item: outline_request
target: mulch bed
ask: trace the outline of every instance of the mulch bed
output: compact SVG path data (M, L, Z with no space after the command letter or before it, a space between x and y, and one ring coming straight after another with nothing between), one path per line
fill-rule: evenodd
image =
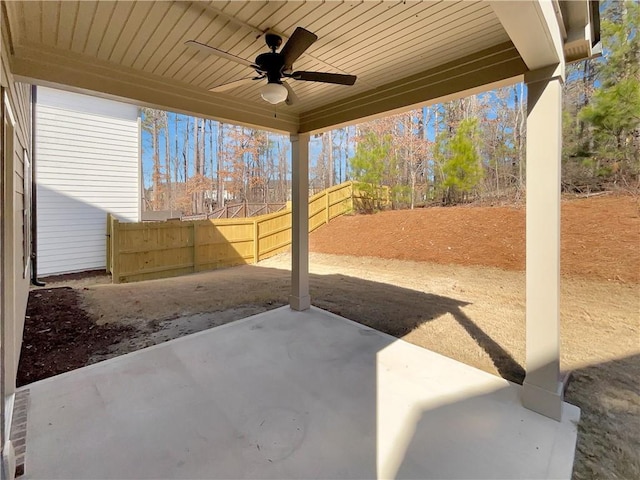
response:
M385 211L371 215L355 215L338 217L327 225L313 232L310 238L311 251L321 253L373 257L445 264L471 265L495 267L507 270L525 270L525 207L491 207L457 206L408 210ZM640 283L640 219L638 199L632 196L609 195L605 197L566 200L562 201L562 252L561 269L563 275L627 283Z
M24 328L23 343L17 379L17 387L85 366L92 355L106 352L110 346L123 340L135 329L127 326L97 325L90 319L80 305L79 293L69 287L32 290L29 297Z

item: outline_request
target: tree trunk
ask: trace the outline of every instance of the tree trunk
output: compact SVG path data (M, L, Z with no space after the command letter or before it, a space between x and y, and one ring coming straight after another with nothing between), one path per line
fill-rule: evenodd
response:
M194 140L193 147L194 176L194 185L196 181L197 182L200 173L200 152L199 147L200 143L199 138L199 130L198 119L194 117L193 130L193 136ZM195 186L192 189L192 209L195 215L196 214L200 213L199 208L198 196L198 192Z
M333 154L333 144L332 131L327 131L328 145L328 166L329 178L328 187L334 186L335 176L335 170Z
M224 181L222 175L222 164L223 160L222 156L223 152L224 132L224 124L220 122L218 125L217 155L216 160L216 177L217 181L216 192L216 200L218 208L224 206Z
M526 118L524 104L524 85L522 82L520 85L519 99L516 98L517 117L516 115L516 127L513 132L517 131L517 139L516 143L518 168L518 188L521 192L525 187L525 180L524 176L525 166L524 138L525 132ZM516 90L516 97L518 96L518 92Z
M201 181L203 181L206 173L205 168L206 161L205 160L205 119L201 119L199 129L199 141L198 150L199 154L200 166L199 172L201 176L198 180L199 181L198 186L197 196L198 204L198 211L201 213L205 211L204 206L204 192L205 184Z
M189 193L187 188L189 179L188 174L188 166L189 162L188 157L189 143L189 139L191 124L191 118L187 116L187 122L185 128L184 134L183 151L183 166L184 184L183 203L188 206L189 198ZM192 207L189 213L194 213Z
M415 206L414 197L415 199L415 196L416 174L414 170L411 175L411 189L410 187L411 195L411 199L410 208L413 210Z
M173 178L176 183L180 182L179 181L178 175L179 167L179 143L178 134L179 130L178 125L179 119L178 114L174 114L174 148L173 171ZM174 196L174 202L175 200L175 194Z
M173 210L172 188L171 173L171 159L170 150L169 121L169 116L167 112L163 112L164 119L165 135L165 179L167 195L167 202L169 210Z
M345 168L344 177L345 181L350 179L349 164L347 160L349 157L349 149L352 139L350 135L350 127L345 127L345 143L344 148ZM354 150L355 152L355 145Z
M159 152L158 131L158 121L157 112L154 111L153 116L152 138L153 158L153 210L159 210L160 194L160 184L161 178Z
M209 130L209 141L210 163L210 171L211 189L215 184L215 180L214 173L215 175L214 161L214 157L217 157L217 152L214 148L214 134L213 121L209 120L208 122ZM210 195L209 204L209 212L213 212L213 202L214 200L212 195Z

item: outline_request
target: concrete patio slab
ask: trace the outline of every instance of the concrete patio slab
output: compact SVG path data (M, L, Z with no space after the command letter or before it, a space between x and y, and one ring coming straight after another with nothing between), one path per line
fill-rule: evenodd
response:
M564 403L563 421L557 422L522 408L519 398L520 387L497 377L316 308L300 313L285 307L31 384L27 434L26 479L274 478L571 478L580 409Z

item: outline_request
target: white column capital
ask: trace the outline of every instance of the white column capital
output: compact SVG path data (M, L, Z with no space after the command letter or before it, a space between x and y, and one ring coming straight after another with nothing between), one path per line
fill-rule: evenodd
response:
M298 133L292 133L290 134L290 138L292 139L297 138L295 139L304 138L310 139L311 133L307 132L300 132Z
M563 84L565 80L565 63L562 62L557 64L544 67L527 72L524 76L524 81L526 85L539 82L547 82L553 80L560 80Z
M563 57L563 42L558 18L555 13L552 0L520 1L512 1L494 0L488 2L505 31L518 51L522 59L529 69L536 69L560 61Z
M292 147L294 143L298 144L302 142L308 143L310 139L311 134L309 133L293 133L289 135L292 145Z

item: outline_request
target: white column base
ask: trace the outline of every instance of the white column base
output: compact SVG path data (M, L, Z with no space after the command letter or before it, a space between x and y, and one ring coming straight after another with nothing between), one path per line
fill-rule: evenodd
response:
M563 382L558 382L556 391L554 392L541 388L533 384L529 383L525 380L522 387L521 400L524 407L557 421L561 421L562 414L563 394Z
M289 298L289 302L291 309L298 311L302 311L310 309L311 303L310 296L305 296L299 297L291 295Z

